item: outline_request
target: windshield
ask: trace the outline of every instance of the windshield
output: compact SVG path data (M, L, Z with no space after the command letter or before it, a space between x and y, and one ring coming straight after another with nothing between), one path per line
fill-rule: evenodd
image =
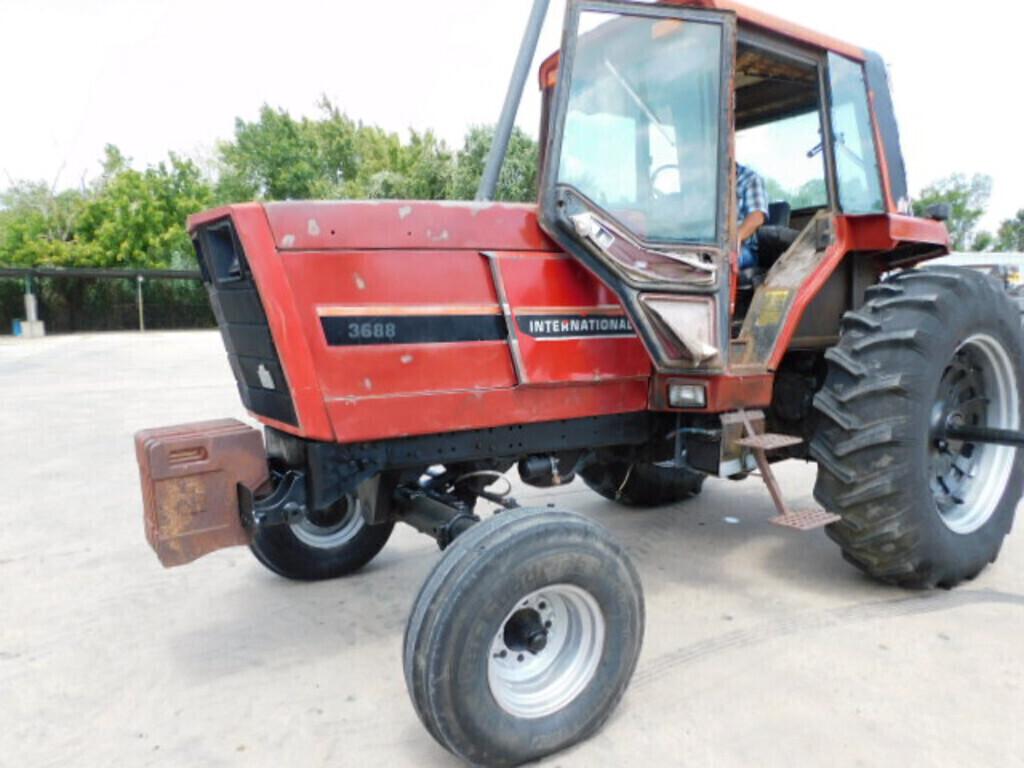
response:
M882 212L886 209L881 181L881 174L871 118L871 111L863 65L831 53L829 59L832 99L832 121L835 149L836 169L841 206L846 213L857 214Z
M683 244L711 244L718 241L718 220L721 101L722 30L719 25L699 22L616 16L587 11L581 15L580 35L573 70L559 172L559 183L573 187L644 239Z

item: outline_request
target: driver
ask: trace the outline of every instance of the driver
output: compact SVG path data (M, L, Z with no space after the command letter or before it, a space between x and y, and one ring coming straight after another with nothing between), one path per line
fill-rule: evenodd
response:
M737 162L737 201L739 228L738 239L740 246L740 269L746 269L758 265L758 242L755 234L767 223L769 209L766 185L762 177L751 169Z

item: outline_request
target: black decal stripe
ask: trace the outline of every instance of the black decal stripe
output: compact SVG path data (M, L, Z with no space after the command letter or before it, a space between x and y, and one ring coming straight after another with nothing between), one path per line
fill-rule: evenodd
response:
M508 333L505 319L498 315L466 315L462 316L441 315L433 316L322 317L321 322L329 346L366 346L507 341Z

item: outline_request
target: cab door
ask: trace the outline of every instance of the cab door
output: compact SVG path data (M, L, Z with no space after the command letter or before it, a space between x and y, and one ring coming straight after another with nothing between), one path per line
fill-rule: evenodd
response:
M730 255L735 234L732 148L736 23L733 12L596 0L569 0L555 97L542 172L541 221L548 234L617 293L659 371L667 372L717 370L724 366L729 337Z

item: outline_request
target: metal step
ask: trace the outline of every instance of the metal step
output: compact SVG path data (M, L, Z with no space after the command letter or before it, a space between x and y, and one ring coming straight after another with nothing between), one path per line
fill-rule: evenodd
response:
M736 444L742 447L757 451L762 451L769 452L791 447L802 444L804 442L801 438L788 435L764 433L762 434L755 434L736 441Z
M785 514L771 519L770 522L775 525L804 532L808 532L820 529L841 521L842 517L827 512L820 508L812 508L800 510L787 510Z
M791 510L786 503L767 456L768 452L780 450L802 444L804 441L800 438L788 435L766 433L760 434L756 432L747 413L740 410L747 436L737 441L738 445L751 451L757 462L760 475L768 490L779 515L770 521L773 524L790 529L805 532L813 531L840 521L840 517L829 513L817 507L800 510Z

